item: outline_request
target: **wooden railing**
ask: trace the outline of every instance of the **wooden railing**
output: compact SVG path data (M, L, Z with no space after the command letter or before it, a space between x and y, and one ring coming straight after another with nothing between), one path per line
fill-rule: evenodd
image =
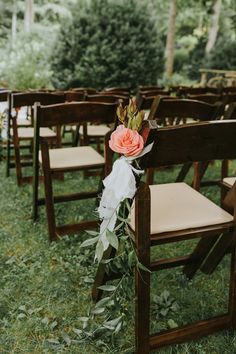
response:
M236 71L226 70L205 69L201 69L199 70L201 74L200 86L218 87L231 86L236 86ZM209 77L210 74L210 79Z

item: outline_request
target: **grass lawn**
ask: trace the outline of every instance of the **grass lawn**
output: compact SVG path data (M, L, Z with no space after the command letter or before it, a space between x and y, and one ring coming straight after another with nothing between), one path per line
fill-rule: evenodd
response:
M64 238L57 242L49 244L47 237L47 226L44 207L41 207L40 220L34 224L31 219L31 186L17 187L14 172L10 178L5 178L5 163L0 162L0 184L1 188L0 207L0 315L0 354L33 354L50 353L85 354L102 353L113 354L133 353L134 339L134 293L132 276L123 285L124 290L120 295L123 306L124 326L115 337L108 329L94 335L91 339L83 340L78 334L83 324L80 317L86 317L93 304L90 297L92 277L95 269L93 248L80 249L80 244L88 235L82 234ZM211 277L200 273L190 282L185 279L180 268L160 272L153 275L152 304L152 331L208 317L226 311L229 274L229 256L225 258ZM200 340L162 349L159 353L173 353L184 354L191 353L211 354L236 353L236 337L234 331L223 331ZM94 201L89 201L56 206L57 217L60 223L76 219L77 221L90 216L94 211ZM66 184L57 181L54 188L59 191L78 190L81 184L91 189L97 180L93 177L85 179L81 173L66 175ZM169 246L159 247L153 252L161 257L165 254L181 254L187 249L191 249L196 241L180 243L177 247ZM161 182L173 180L176 170L167 170L157 174L155 178ZM203 189L209 197L217 201L220 198L216 188ZM109 318L107 312L104 314L96 316L94 322L97 326ZM214 175L219 166L214 164L208 174ZM236 175L236 165L231 164L231 173ZM91 323L91 328L96 329L95 325Z

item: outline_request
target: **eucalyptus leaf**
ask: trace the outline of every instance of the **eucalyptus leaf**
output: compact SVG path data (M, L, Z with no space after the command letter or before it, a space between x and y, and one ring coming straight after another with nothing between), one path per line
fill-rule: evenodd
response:
M99 235L99 232L91 230L85 230L86 233L92 236L95 236Z
M75 328L73 328L73 332L78 335L80 335L84 332L82 330Z
M107 229L106 232L106 236L108 241L111 246L117 250L119 246L118 238L117 237L115 233L116 232L113 232Z
M123 316L119 316L119 317L109 321L104 322L103 325L106 329L107 328L111 330L114 330L120 321L121 321L122 317Z
M117 287L112 285L103 285L97 288L104 291L105 291L112 292L110 291L115 291Z
M105 310L105 308L103 307L98 307L94 308L91 312L93 314L100 314L104 312Z
M98 235L97 237L91 238L87 240L84 241L80 246L81 248L90 246L91 245L92 245L98 241L99 237Z
M140 269L148 272L151 273L151 271L140 262L138 262L137 265L138 268Z
M89 317L86 317L82 316L77 319L82 322L87 322L89 319Z
M100 307L106 306L112 302L110 301L113 301L110 297L106 297L100 300L100 301L96 303L95 308Z
M102 244L101 240L99 240L96 247L96 251L95 254L98 261L99 262L101 261L103 256L104 251L103 242Z

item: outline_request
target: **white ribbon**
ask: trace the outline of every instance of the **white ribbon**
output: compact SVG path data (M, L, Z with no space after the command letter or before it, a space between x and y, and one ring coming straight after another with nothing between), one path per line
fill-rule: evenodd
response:
M135 178L134 173L138 175L144 173L144 171L136 169L132 166L132 162L136 159L141 157L151 151L153 143L145 147L140 154L134 157L127 157L123 156L114 162L112 170L110 174L103 180L104 188L98 209L99 216L102 221L100 227L99 239L101 240L103 245L104 251L108 248L109 244L106 235L106 230L113 231L116 223L118 211L119 211L120 203L127 198L133 199L136 191L136 182Z

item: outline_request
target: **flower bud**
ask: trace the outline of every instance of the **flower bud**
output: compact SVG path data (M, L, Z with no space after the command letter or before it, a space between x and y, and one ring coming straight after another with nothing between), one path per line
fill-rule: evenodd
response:
M125 122L126 114L126 107L124 108L123 109L122 104L120 104L117 108L117 115L120 122L123 123Z

